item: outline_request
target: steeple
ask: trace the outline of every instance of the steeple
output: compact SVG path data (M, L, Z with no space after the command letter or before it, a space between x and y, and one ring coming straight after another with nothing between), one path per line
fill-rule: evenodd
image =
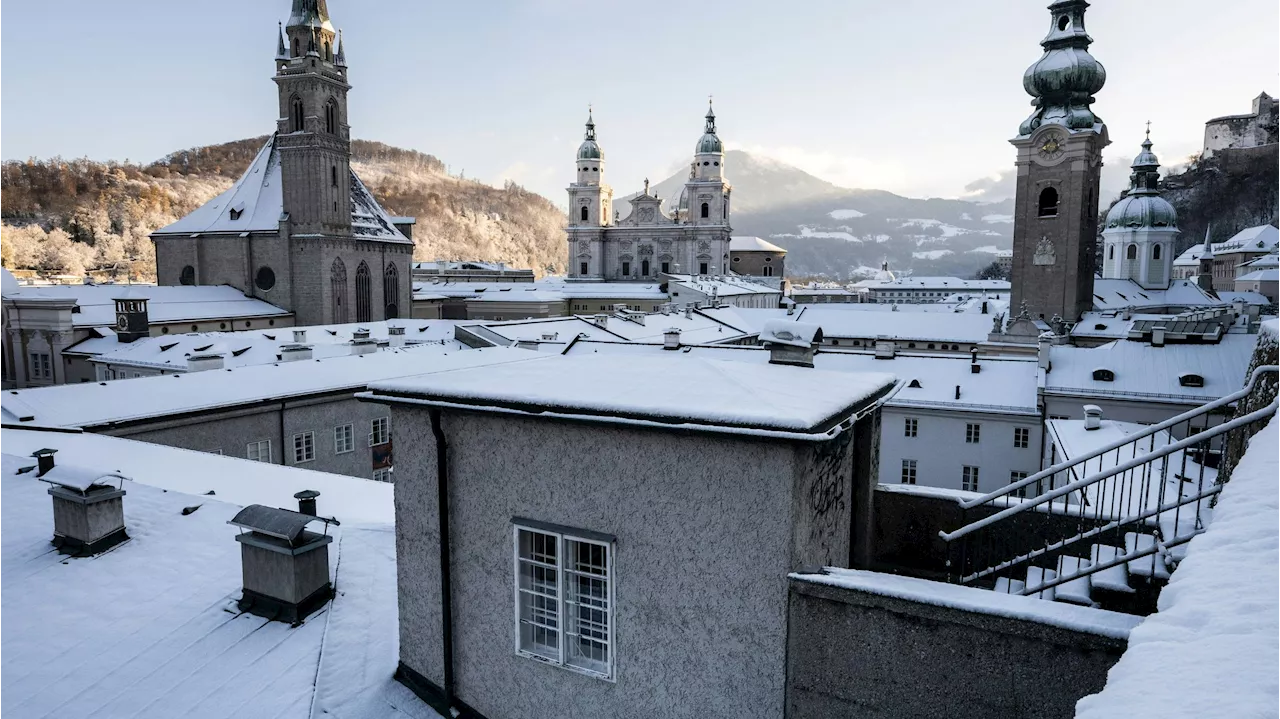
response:
M339 29L338 38L338 49L334 60L334 64L339 67L346 67L346 59L342 32Z
M1141 145L1142 150L1131 164L1132 168L1130 194L1144 194L1148 195L1157 194L1159 161L1152 151L1153 144L1150 139L1150 123L1147 122L1146 137Z
M289 56L282 23L278 23L278 44L276 56L276 60L281 61L287 61Z
M1045 53L1025 71L1023 81L1024 90L1033 97L1032 105L1037 108L1020 126L1019 135L1028 136L1043 124L1057 124L1072 130L1089 129L1102 122L1091 110L1095 94L1102 89L1106 79L1105 68L1087 51L1093 40L1085 31L1084 15L1089 3L1084 0L1058 0L1050 5L1051 21L1050 32L1041 43Z
M713 107L713 101L709 97L709 105L707 114L705 117L706 121L705 132L711 134L716 134L716 128L715 121L716 119Z

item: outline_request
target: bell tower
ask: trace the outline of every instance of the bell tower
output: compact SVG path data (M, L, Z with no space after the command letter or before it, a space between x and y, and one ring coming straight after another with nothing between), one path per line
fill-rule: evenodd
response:
M716 117L713 108L709 102L703 135L698 142L685 192L688 199L688 223L694 225L706 225L729 226L729 204L730 188L724 178L724 147L717 134Z
M568 232L569 250L568 275L576 278L603 276L603 248L604 228L611 224L613 190L604 182L605 159L603 151L597 141L593 114L590 110L584 140L576 153L576 179L568 188L569 204Z
M275 81L279 90L279 116L276 142L280 150L284 206L294 235L346 236L351 234L350 140L347 109L348 81L344 46L330 21L325 0L294 0L288 23L281 29L277 48Z
M1085 30L1084 16L1089 3L1084 0L1058 0L1049 5L1051 28L1041 44L1045 54L1027 69L1022 82L1036 110L1020 125L1018 136L1010 142L1017 148L1012 287L1012 306L1025 302L1032 317L1048 320L1056 316L1072 323L1093 306L1094 265L1102 149L1110 143L1105 123L1091 111L1095 96L1106 80L1104 67L1088 53L1092 40Z

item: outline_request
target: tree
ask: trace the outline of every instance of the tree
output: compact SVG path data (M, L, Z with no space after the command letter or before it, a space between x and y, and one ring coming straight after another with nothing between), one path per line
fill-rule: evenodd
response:
M976 279L983 280L1009 280L1009 275L1001 265L999 261L995 261L984 268L977 273Z

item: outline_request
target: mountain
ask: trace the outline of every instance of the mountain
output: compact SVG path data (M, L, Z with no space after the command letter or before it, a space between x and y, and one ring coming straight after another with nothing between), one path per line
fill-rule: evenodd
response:
M146 235L190 212L229 187L244 172L267 138L262 137L180 151L146 165L56 158L4 163L0 170L0 220L4 223L3 266L77 275L91 269L154 278L154 253ZM352 166L388 212L417 217L415 258L502 261L541 272L550 267L563 268L565 214L549 201L510 182L503 189L448 175L444 165L433 156L358 139L352 143Z
M955 275L969 278L994 260L996 251L1012 248L1012 200L984 204L970 201L908 198L878 190L860 190L839 187L787 164L741 151L728 151L725 160L726 174L733 188L733 234L760 236L788 250L788 274L795 276L822 276L846 280L879 268L885 260L896 270L910 270L919 275ZM668 208L678 201L688 175L684 170L654 185L650 190L666 200ZM630 193L615 202L622 217L628 213Z

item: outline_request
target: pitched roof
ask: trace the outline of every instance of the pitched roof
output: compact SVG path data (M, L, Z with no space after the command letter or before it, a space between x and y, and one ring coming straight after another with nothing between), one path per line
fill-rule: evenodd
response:
M227 286L81 285L23 286L4 295L6 300L41 299L72 299L80 310L71 316L74 327L108 327L116 324L115 300L125 298L148 299L148 315L151 323L156 324L214 319L252 317L285 317L291 313L265 301L247 296L240 290Z
M785 249L768 242L761 238L752 236L733 236L730 241L730 252L765 252L786 253Z

